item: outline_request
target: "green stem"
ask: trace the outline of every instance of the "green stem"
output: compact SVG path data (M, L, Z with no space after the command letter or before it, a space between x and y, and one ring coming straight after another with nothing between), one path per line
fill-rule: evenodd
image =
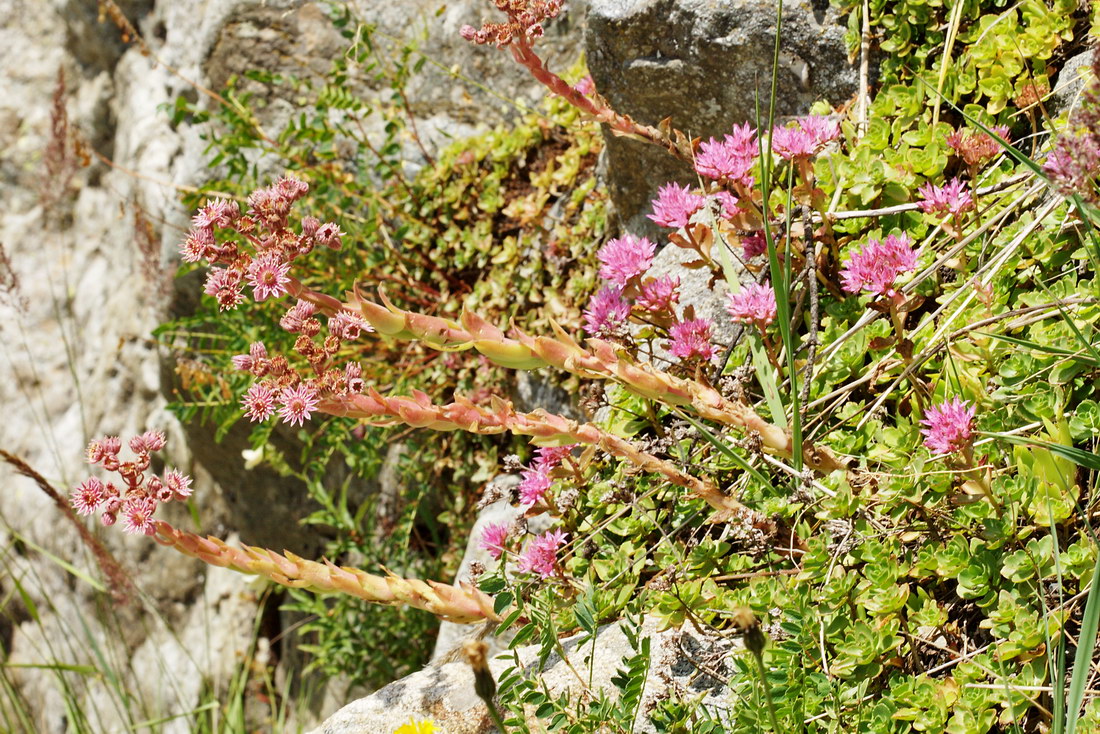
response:
M781 731L774 706L771 688L766 676L766 670L764 664L762 655L753 651L753 656L756 662L764 692L772 728L777 733Z

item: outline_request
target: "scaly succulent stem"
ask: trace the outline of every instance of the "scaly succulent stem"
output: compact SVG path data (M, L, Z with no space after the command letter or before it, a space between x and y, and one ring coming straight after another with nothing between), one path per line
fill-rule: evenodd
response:
M157 542L209 564L245 573L256 574L288 587L309 589L314 591L346 593L371 602L386 605L406 604L429 612L447 621L469 623L501 619L493 612L493 599L468 583L458 587L431 581L401 578L388 572L386 576L373 575L359 569L303 559L288 551L279 554L267 549L242 545L238 549L210 536L205 538L158 521L155 538Z

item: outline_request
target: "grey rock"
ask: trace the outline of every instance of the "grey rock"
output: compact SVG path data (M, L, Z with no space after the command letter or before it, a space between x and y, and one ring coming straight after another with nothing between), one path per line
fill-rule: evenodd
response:
M492 730L485 708L473 691L473 675L467 663L458 661L432 665L344 707L314 730L311 734L388 734L411 718L418 721L430 718L441 730L454 734L481 734ZM674 692L687 697L699 697L715 717L721 722L731 693L718 677L727 674L729 657L743 651L740 641L717 635L705 635L690 628L660 630L659 620L646 616L641 627L641 636L650 638L651 662L632 732L656 731L643 714L658 700ZM609 681L624 665L624 659L635 654L619 621L599 628L595 642L587 641L576 635L560 641L569 663L552 653L544 670L538 671L538 645L524 646L515 651L526 676L539 677L553 696L567 692L574 701L584 698L583 683L578 680L576 671L613 697L618 694ZM491 659L490 669L496 679L516 663L511 653Z
M1091 77L1090 68L1093 62L1094 51L1090 49L1068 59L1060 70L1058 74L1052 101L1049 106L1050 115L1057 115L1068 109L1072 109L1078 102L1087 82Z
M770 0L590 0L586 38L587 60L597 90L615 109L651 126L666 118L691 137L721 137L735 124L756 120L755 100L765 112L770 91L772 51L776 24L776 5ZM785 5L776 111L779 117L805 113L812 102L824 98L838 104L848 100L857 88L857 70L848 63L843 37L845 27L834 8L823 2L798 2ZM610 192L626 231L656 235L656 229L644 216L658 187L669 181L696 182L695 173L654 145L606 134Z

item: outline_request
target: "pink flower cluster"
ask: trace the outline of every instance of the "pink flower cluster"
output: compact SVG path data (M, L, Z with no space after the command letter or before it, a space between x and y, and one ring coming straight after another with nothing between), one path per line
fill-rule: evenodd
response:
M863 290L891 297L897 295L894 286L898 276L913 270L918 257L907 235L899 236L891 235L881 242L871 239L859 252L852 255L842 271L841 275L844 290L853 293Z
M597 257L601 265L599 275L617 285L624 286L633 279L645 273L651 265L656 245L645 237L639 238L626 234L621 237L610 240L598 251Z
M671 338L668 348L670 353L683 360L698 359L709 361L715 356L716 350L711 342L712 336L712 323L707 319L691 319L673 324L669 330L669 334Z
M1100 174L1100 54L1094 54L1092 66L1093 80L1084 92L1070 117L1067 127L1058 136L1054 145L1043 166L1044 171L1059 192L1066 196L1078 195L1094 204L1100 203L1100 190L1097 185L1097 179Z
M924 199L918 203L924 213L947 212L957 216L963 212L974 208L974 201L966 185L959 178L955 178L941 187L937 187L928 182L917 190Z
M302 379L290 367L286 359L280 356L270 357L264 343L252 343L248 354L235 355L232 360L236 369L248 372L262 381L252 384L240 402L247 416L253 422L266 420L277 412L284 422L300 426L316 412L322 399L362 393L364 388L361 366L354 362L347 363L342 370L331 368L322 371L318 377ZM283 320L311 312L299 303ZM305 321L316 321L306 316ZM320 358L325 358L322 349Z
M508 525L503 523L492 523L485 526L479 541L479 548L486 550L492 558L499 560L505 551L508 537L510 533L510 529Z
M500 48L513 43L527 43L542 36L544 32L543 23L548 19L555 18L560 13L564 0L493 0L497 8L508 15L508 21L504 23L486 23L479 29L466 25L462 26L459 32L462 38L475 44L484 45L492 44Z
M925 437L924 445L937 454L955 454L963 452L970 446L976 407L956 397L929 408L921 422L925 427L920 430Z
M688 224L692 216L704 206L705 200L703 196L693 193L689 187L680 185L674 182L670 182L659 188L658 197L652 201L653 213L646 216L660 226L676 229L684 227ZM734 206L737 204L734 198Z
M568 445L560 447L541 447L536 450L536 456L529 466L523 469L521 473L521 481L517 488L519 499L522 506L529 507L539 503L544 497L552 482L551 474L570 453L576 445Z
M983 131L973 131L960 129L949 134L946 138L947 144L970 166L978 166L996 157L1002 150L1001 144L993 137ZM1003 140L1009 141L1010 132L1008 126L1001 125L992 127L993 132Z
M88 463L100 466L108 472L117 473L122 480L122 489L112 482L90 477L77 486L70 495L70 502L78 514L85 516L101 510L100 520L104 526L114 525L121 514L126 533L152 535L156 534L156 521L152 518L159 503L185 499L192 494L191 478L172 468L166 469L161 476L146 475L151 463L151 456L165 447L165 435L159 431L149 431L141 435L131 438L128 444L135 457L129 461L121 461L120 456L122 443L119 437L107 437L92 441L88 446L86 456Z
M734 321L742 323L753 323L763 332L769 324L775 320L777 313L777 305L774 291L770 285L752 283L742 288L740 292L730 294L727 310Z
M564 543L566 535L558 528L538 536L529 542L528 546L521 554L518 561L518 567L521 572L536 574L544 579L554 575L557 565L557 552Z
M721 182L738 184L745 188L751 188L754 181L751 172L759 153L755 130L747 123L740 126L734 126L731 134L725 135L721 141L712 137L708 141L701 143L695 157L695 170L701 175Z
M670 313L674 305L678 302L680 281L677 276L663 276L659 278L649 280L642 284L636 303L639 308L649 313Z
M624 326L630 314L631 306L623 296L622 287L611 285L603 288L591 299L588 306L583 315L585 324L585 328L588 333L598 337L605 337L614 335Z
M244 302L244 285L251 286L255 301L282 297L288 293L293 280L289 274L290 263L296 258L309 253L318 245L339 250L343 234L337 225L308 217L303 220L300 235L290 231L288 220L293 203L308 192L308 184L290 177L277 180L272 186L255 191L248 198L249 211L242 216L238 203L218 198L204 205L192 219L192 227L180 249L182 260L193 263L205 260L214 266L207 275L204 292L217 300L222 310L235 308ZM236 235L218 243L217 230L231 231Z
M795 120L794 126L776 127L772 129L771 142L772 150L786 160L809 158L818 152L829 142L839 137L840 131L838 123L834 120L823 116L808 116Z

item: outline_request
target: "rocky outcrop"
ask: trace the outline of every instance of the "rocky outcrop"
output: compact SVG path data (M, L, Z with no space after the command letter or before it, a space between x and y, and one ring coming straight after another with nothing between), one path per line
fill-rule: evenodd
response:
M596 88L616 110L651 126L669 116L673 125L693 137L707 138L727 134L733 124L757 120L756 103L766 116L771 81L772 55L776 26L776 4L771 0L591 0L588 13L587 60ZM837 105L848 101L857 89L857 69L848 62L843 36L845 27L827 1L785 3L776 107L777 117L804 114L815 100L826 99ZM608 172L611 195L625 228L632 232L657 234L652 223L644 218L658 187L671 180L693 184L695 173L654 146L629 139L607 135Z
M260 468L245 471L242 432L216 443L210 424L180 425L166 407L178 375L150 334L169 312L186 313L196 299L196 282L173 287L177 245L188 226L189 213L178 204L181 191L210 177L199 127L172 124L170 109L179 96L204 105L233 76L260 101L260 123L276 133L294 108L286 93L242 76L253 67L305 77L322 74L350 42L326 15L329 3L296 0L0 0L0 175L7 204L0 213L0 337L3 341L0 448L23 457L64 494L87 473L82 451L91 437L161 428L170 436L167 461L195 475L195 509L202 530L223 537L236 530L243 541L311 554L317 540L297 524L309 506L303 486ZM93 731L122 731L142 721L166 719L160 731L192 731L202 691L223 691L259 635L273 657L288 658L291 640L269 643L283 625L267 617L257 626L260 593L246 577L205 566L155 546L150 540L94 529L144 593L127 606L111 607L96 589L52 558L95 578L95 561L41 489L0 462L0 547L7 549L0 639L10 672L37 732L61 732L73 725L69 714L78 710ZM436 60L410 81L409 93L427 144L505 120L515 108L460 78L493 78L493 91L508 99L539 95L538 87L504 55L466 48L456 29L494 11L477 0L446 3L424 0L395 4L362 0L347 6L389 39L411 37ZM563 60L576 58L577 26L561 25L547 40ZM44 668L57 663L87 667L87 675ZM166 518L185 527L192 523L185 508ZM259 161L262 172L281 173L279 161ZM101 684L117 677L118 689Z

